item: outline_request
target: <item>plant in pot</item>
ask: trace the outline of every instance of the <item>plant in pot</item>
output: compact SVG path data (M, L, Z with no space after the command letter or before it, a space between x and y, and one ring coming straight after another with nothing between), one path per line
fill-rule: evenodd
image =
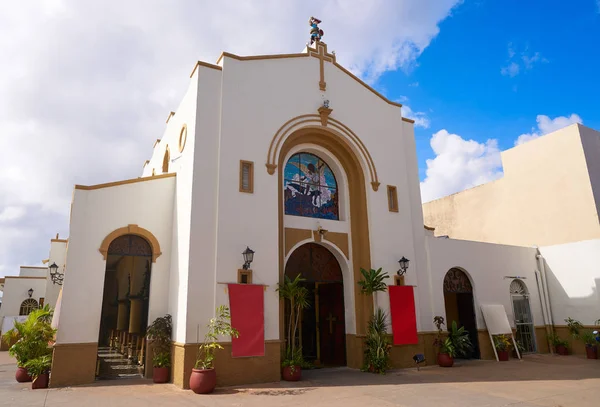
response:
M363 279L357 282L361 290L364 295L372 295L374 304L374 313L368 324L367 331L367 335L364 344L364 352L365 358L362 370L374 373L384 374L389 369L390 353L392 348L387 333L387 325L385 312L377 306L377 299L376 292L387 292L387 285L384 280L389 278L388 274L383 272L381 268L367 270L360 268Z
M435 326L436 326L438 333L433 343L434 347L439 348L437 359L438 365L442 367L452 367L454 362L453 357L454 350L453 349L452 344L446 336L444 336L442 326L445 325L445 321L444 317L440 316L435 316L433 320Z
M29 360L25 365L28 372L31 376L33 380L32 385L32 389L37 389L48 388L49 380L49 374L52 362L52 355L51 353Z
M299 273L293 280L286 275L282 284L281 282L277 289L280 298L288 302L289 308L289 315L288 319L286 352L282 364L282 376L285 381L297 381L301 379L302 366L304 362L297 332L302 311L309 306L308 297L308 289L301 284L304 280Z
M220 336L228 336L238 338L239 332L230 325L230 312L228 306L219 306L216 310L216 316L212 318L207 326L207 332L204 338L204 342L199 346L195 366L190 377L189 385L191 390L198 394L205 394L212 393L216 385L216 374L213 363L215 358L216 351L220 349L225 349L217 342Z
M579 339L581 333L584 328L583 324L579 321L571 318L572 317L568 317L568 318L564 320L567 324L567 328L569 332L574 339Z
M516 340L517 349L518 349L520 355L522 356L526 349L521 342L522 341ZM513 345L512 350L512 354L513 358L518 358L518 355Z
M390 368L390 352L392 347L387 336L387 331L386 314L381 308L377 308L374 315L371 318L368 324L367 335L365 341L365 361L362 370L374 373L384 374Z
M509 352L512 346L511 341L509 335L498 335L494 336L494 344L498 357L498 361L509 361Z
M581 338L585 344L587 359L598 359L598 342L594 333L590 330L585 330L581 332Z
M153 357L152 361L153 365L153 383L165 383L169 381L169 369L171 365L171 347L172 325L172 316L168 314L163 317L156 318L148 328L146 333L148 341L152 341L152 347Z
M561 338L555 333L554 333L548 336L550 342L554 347L557 354L562 355L568 355L568 351L569 343L568 341Z
M32 381L32 377L28 372L26 365L29 361L52 353L52 349L49 346L54 337L56 330L51 327L51 323L53 311L47 304L44 308L34 310L30 313L25 321L21 322L15 321L13 328L8 331L3 335L3 339L8 343L14 343L9 349L9 354L15 358L17 362L17 370L15 377L18 382L27 382Z
M473 347L469 337L469 334L464 327L458 327L456 321L453 321L450 329L448 333L448 337L440 342L440 352L438 355L438 364L443 367L449 367L453 366L454 358L459 357L465 357L472 351ZM439 325L437 330L441 330L441 325Z

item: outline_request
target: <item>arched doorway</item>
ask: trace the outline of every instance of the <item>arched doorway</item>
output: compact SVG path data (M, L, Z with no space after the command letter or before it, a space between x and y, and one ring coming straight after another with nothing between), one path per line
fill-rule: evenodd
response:
M536 352L535 338L534 333L534 326L530 306L528 290L525 284L520 279L514 279L510 285L510 289L511 299L516 330L516 339L523 347L522 353L532 353Z
M101 379L109 379L135 377L144 376L146 353L145 333L148 322L150 277L153 254L152 246L146 239L140 236L131 234L126 234L115 238L108 246L106 254L106 266L101 317L98 342L98 358L97 377Z
M335 256L326 247L313 243L308 243L299 247L290 255L285 268L285 275L293 279L299 274L306 280L302 283L309 289L309 307L303 311L299 332L301 346L305 360L313 362L316 366L342 366L346 364L345 313L344 301L343 280L341 268ZM290 311L286 309L286 322Z
M447 327L449 330L454 320L460 328L462 326L469 332L469 336L473 345L473 350L470 355L466 355L467 358L479 358L480 356L476 318L472 285L466 273L457 268L452 268L446 273L443 285Z
M26 316L30 314L34 310L39 308L38 302L34 299L30 298L25 300L21 303L19 314L21 316Z

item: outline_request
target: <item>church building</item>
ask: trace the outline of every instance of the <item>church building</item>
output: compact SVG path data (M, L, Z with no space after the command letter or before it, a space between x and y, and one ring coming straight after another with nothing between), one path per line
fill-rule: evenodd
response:
M285 276L303 275L311 294L311 307L302 315L302 345L305 358L322 366L363 367L363 341L375 303L414 331L414 339L395 344L391 350L392 367L411 367L415 353L423 353L430 364L435 364L433 317L440 316L466 327L475 346L472 358L495 358L480 305L502 305L526 352L548 352L549 305L542 258L536 248L436 238L431 227L424 226L413 121L403 116L403 106L386 98L338 63L335 55L324 42L316 41L298 54L239 56L224 52L214 64L199 61L191 72L189 86L178 108L168 116L164 135L154 143L153 155L145 162L139 178L94 185L76 185L72 200L64 279L53 322L58 326L51 376L51 387L91 383L99 377L99 356L105 347L114 347L138 361L146 378L153 374L144 329L158 316L173 315L171 380L176 386L187 388L197 349L217 306L232 304L232 285L260 286L258 301L247 301L245 312L255 312L256 334L239 340L252 341L253 353L244 354L232 349L231 338L221 338L224 349L215 356L218 385L279 381L285 337L285 309L276 289ZM375 299L360 292L361 269L381 269L390 274L387 284L404 286L401 310L391 310L389 292L378 293ZM398 264L401 258L411 260L403 270ZM243 311L231 306L232 320ZM242 254L253 254L251 261Z

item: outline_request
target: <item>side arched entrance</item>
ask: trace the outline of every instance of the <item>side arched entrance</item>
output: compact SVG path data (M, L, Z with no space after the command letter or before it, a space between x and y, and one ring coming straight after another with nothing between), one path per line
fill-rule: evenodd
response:
M446 273L443 284L444 297L446 316L446 324L449 330L452 325L452 321L456 321L458 327L463 327L469 332L469 336L473 346L473 351L466 357L480 359L480 352L478 340L478 335L472 285L466 273L457 268L452 268Z
M342 270L335 256L325 247L315 243L308 243L299 247L290 255L285 268L285 275L291 279L300 274L304 280L303 285L309 290L309 307L304 310L301 316L300 328L298 333L304 359L312 362L318 366L341 366L346 365L346 344L344 294ZM289 316L289 311L287 308L285 314L286 326Z
M106 265L101 316L98 341L98 356L97 379L114 379L144 376L145 364L147 351L145 337L148 320L151 268L153 252L150 242L143 237L132 234L124 234L111 241L106 252Z

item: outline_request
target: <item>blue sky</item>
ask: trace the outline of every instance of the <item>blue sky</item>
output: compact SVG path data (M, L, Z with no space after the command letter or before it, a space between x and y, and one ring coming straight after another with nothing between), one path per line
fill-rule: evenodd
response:
M527 2L513 0L500 2L499 1L467 1L454 10L452 16L439 23L440 32L417 60L411 69L388 72L382 76L376 86L392 99L401 99L415 111L424 112L429 119L430 128L415 128L421 180L425 177L426 159L433 158L434 154L429 144L432 133L444 128L465 138L480 141L496 138L501 151L513 146L516 138L536 126L536 116L542 114L552 118L577 113L588 127L600 129L600 117L598 110L600 59L600 15L595 0ZM516 76L502 75L501 70L514 62L520 67ZM530 59L540 56L526 67L523 55ZM509 59L509 48L515 54Z

